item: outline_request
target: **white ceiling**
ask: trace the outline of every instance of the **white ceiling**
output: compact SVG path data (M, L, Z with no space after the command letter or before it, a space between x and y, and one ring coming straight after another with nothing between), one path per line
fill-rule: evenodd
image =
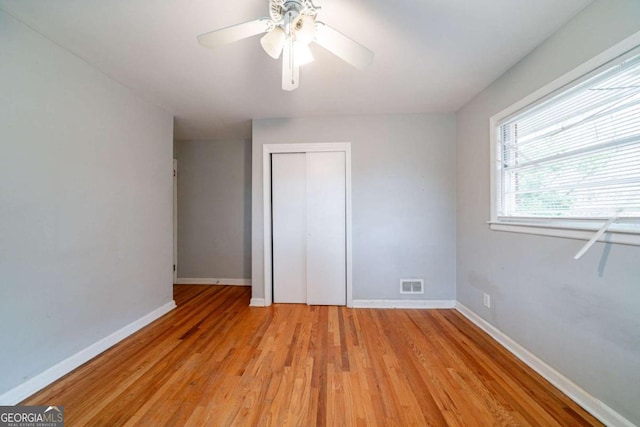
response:
M129 87L175 116L175 139L249 138L251 131L250 120L254 118L368 114L454 112L589 4L588 0L315 0L322 8L318 18L368 47L376 53L373 64L363 71L358 71L316 45L311 45L316 61L302 68L299 89L290 93L281 90L281 62L270 58L261 48L257 36L214 50L201 47L195 39L198 34L267 15L268 0L0 0L0 8L79 56L109 76Z

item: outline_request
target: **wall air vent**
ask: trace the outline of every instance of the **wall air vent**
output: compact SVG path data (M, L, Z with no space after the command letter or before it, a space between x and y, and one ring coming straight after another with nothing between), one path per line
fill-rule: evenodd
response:
M400 294L424 294L424 280L420 279L400 279Z

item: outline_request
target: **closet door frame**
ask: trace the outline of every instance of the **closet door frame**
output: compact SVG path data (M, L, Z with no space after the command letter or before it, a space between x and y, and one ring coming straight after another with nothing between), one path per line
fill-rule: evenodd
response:
M353 307L352 286L352 252L351 187L351 143L345 142L343 143L302 143L280 144L263 144L263 178L264 234L263 238L264 246L264 284L265 306L270 306L273 300L272 265L272 220L271 215L272 209L271 184L271 153L299 153L322 152L345 152L345 190L346 198L345 202L346 258L345 262L346 268L346 293L347 307Z

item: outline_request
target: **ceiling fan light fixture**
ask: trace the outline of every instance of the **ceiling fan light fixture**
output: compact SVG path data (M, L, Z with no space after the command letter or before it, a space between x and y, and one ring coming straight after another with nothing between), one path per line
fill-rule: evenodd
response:
M314 58L310 49L308 45L299 41L295 41L293 44L293 53L296 66L301 66L305 65L314 61Z
M302 15L297 18L294 25L295 31L295 37L297 42L303 43L308 45L314 40L316 33L315 19L311 16L307 15Z
M285 31L279 26L275 26L275 28L267 33L267 34L260 39L260 42L265 52L270 56L275 59L279 58L283 49L285 43L286 37Z

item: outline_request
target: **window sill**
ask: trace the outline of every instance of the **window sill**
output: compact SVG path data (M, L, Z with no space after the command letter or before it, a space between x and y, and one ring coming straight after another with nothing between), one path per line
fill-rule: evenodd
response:
M542 221L538 222L514 221L498 221L488 221L491 230L518 233L573 239L580 240L590 240L598 230L602 227L603 223L582 223L578 221ZM607 231L598 241L603 242L637 246L640 246L640 224L612 224Z

